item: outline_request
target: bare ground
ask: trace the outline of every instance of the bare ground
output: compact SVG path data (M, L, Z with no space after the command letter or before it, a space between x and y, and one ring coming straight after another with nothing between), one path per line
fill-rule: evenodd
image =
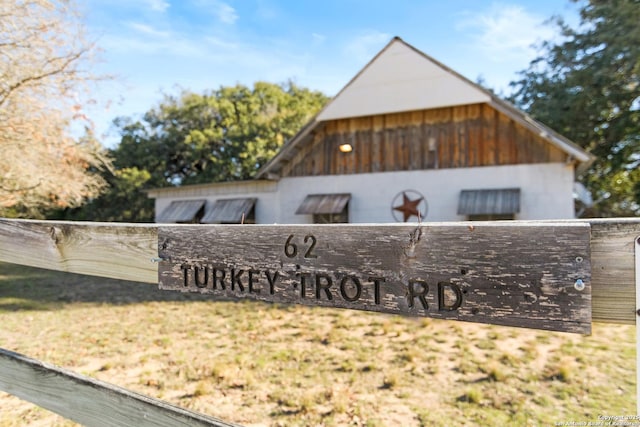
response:
M626 415L635 413L635 327L595 324L591 336L403 317L334 309L270 305L252 302L216 302L197 296L158 291L155 286L45 271L0 263L0 347L8 349L231 422L252 426L329 425L395 426L554 425L560 422L598 422L598 415ZM76 424L0 391L0 426L70 426Z

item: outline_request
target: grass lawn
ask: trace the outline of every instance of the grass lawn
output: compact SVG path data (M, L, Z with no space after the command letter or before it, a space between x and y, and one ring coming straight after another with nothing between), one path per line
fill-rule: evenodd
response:
M591 336L413 318L335 309L272 305L254 302L217 302L199 296L160 291L150 285L46 271L9 264L0 264L0 346L65 368L228 421L250 426L341 425L368 426L519 426L558 425L565 422L598 422L598 415L635 415L635 328L630 326L595 324ZM76 424L0 391L0 426L71 426Z

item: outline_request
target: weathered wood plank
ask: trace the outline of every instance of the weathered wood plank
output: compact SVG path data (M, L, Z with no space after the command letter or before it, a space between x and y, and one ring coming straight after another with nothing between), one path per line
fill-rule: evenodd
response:
M423 160L423 150L426 143L425 139L422 138L421 132L422 128L418 125L411 125L407 130L406 137L408 142L409 152L409 170L418 170L423 169L422 158Z
M157 278L157 266L150 261L157 256L157 235L156 224L141 225L133 224L23 220L0 219L0 260L7 262L54 270L127 280L145 282L155 282Z
M535 127L514 121L504 110L495 104L473 104L435 109L375 115L366 117L331 120L317 126L323 131L321 137L328 151L301 149L297 155L291 156L289 165L283 165L281 176L306 176L318 173L308 159L315 156L334 166L321 169L322 174L361 173L359 162L342 168L336 161L338 155L333 144L338 134L352 135L363 131L363 142L371 146L378 159L373 159L373 167L367 171L415 170L415 163L406 160L402 135L409 141L413 138L409 129L420 126L433 132L439 147L439 166L443 168L494 165L565 162L567 155L563 150L546 140ZM354 150L354 157L360 161L362 150ZM411 160L418 154L410 152ZM435 165L432 160L425 165ZM366 163L371 163L367 156Z
M397 161L396 146L395 141L397 134L395 130L390 128L385 128L384 132L382 133L383 137L383 150L382 163L383 171L394 171L397 165Z
M458 147L457 154L456 167L467 167L469 164L469 151L467 123L463 122L464 123L457 124L458 142L457 140Z
M511 120L503 114L498 114L499 117L497 123L498 129L497 133L496 164L499 165L510 164L510 152L509 148L510 142L509 128L509 124Z
M438 157L437 162L440 168L451 168L450 157L449 153L451 149L451 145L449 135L449 130L447 124L437 125Z
M438 168L438 136L437 129L436 129L426 124L422 126L422 133L425 140L426 148L423 152L424 158L423 163L427 169L431 169Z
M482 165L498 165L498 152L497 148L498 142L498 112L490 108L486 108L482 111L484 112L484 139L483 143L484 147L484 153L485 157Z
M383 154L384 150L384 144L383 131L373 131L371 137L371 172L378 172L383 171L384 158Z
M517 149L517 133L516 124L514 120L509 120L508 125L506 132L508 144L508 157L507 164L518 164ZM545 144L542 146L549 145L551 144Z
M470 122L468 127L469 135L468 144L469 142L469 166L472 167L480 166L481 164L482 124L480 119L475 119ZM478 114L480 114L480 110L478 107Z
M335 148L333 149L331 154L334 159L335 157L335 168L334 173L339 175L347 173L347 156L338 148L349 141L344 133L339 133L335 135L336 144L335 142Z
M313 150L309 156L309 157L314 159L314 167L312 173L313 176L321 175L324 174L326 158L322 155L324 146L326 143L326 133L324 129L315 136Z
M409 225L358 225L336 226L295 225L236 227L160 226L158 231L160 263L159 282L161 289L203 293L222 298L248 298L267 301L334 307L572 332L589 333L591 325L591 285L588 223L498 223L429 223L418 227Z
M588 220L592 228L591 237L593 296L593 321L613 323L634 324L636 320L634 248L634 239L640 235L640 218L612 218L610 219L592 219Z
M152 283L157 283L157 264L150 263L150 259L157 256L157 224L137 225L129 224L14 220L0 219L0 261L83 274ZM635 324L635 276L633 246L634 237L640 236L640 218L613 218L569 221L568 222L591 223L592 294L592 321L631 324ZM52 234L58 234L57 243ZM535 222L544 225L545 221ZM58 228L58 233L51 232Z
M125 389L53 366L4 349L0 349L0 390L35 404L69 419L87 426L143 426L229 426L233 425L208 416L190 411L153 398L129 391Z
M355 150L356 154L355 156L358 162L358 166L357 173L367 173L371 172L371 147L370 140L371 130L366 131L362 130L356 133L356 145Z
M325 167L324 174L329 175L336 174L336 151L338 150L337 139L336 133L327 135L326 141L324 145L324 155Z
M396 144L398 145L399 153L397 157L398 163L395 170L411 170L410 139L410 131L408 127L404 127L397 130Z
M356 145L356 137L355 132L349 132L347 139L347 143L349 143L354 151L347 153L339 153L341 154L345 154L346 160L346 174L353 174L357 173L357 153L359 152L355 151Z

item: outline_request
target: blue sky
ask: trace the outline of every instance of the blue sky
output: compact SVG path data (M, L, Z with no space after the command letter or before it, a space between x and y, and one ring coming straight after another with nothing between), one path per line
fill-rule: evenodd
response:
M567 0L507 0L503 1L457 0L397 0L393 1L365 0L324 0L320 1L252 0L85 0L81 3L90 35L102 50L96 71L113 75L117 78L95 93L99 105L89 112L99 133L110 135L104 140L108 146L118 142L109 124L117 116L139 117L161 101L163 93L176 94L182 88L199 92L237 83L249 85L258 80L280 83L292 79L296 84L334 95L393 37L397 36L473 81L482 76L487 85L503 93L509 93L508 83L536 57L535 43L557 37L555 28L544 23L553 15L561 15L570 23L578 23L577 6Z

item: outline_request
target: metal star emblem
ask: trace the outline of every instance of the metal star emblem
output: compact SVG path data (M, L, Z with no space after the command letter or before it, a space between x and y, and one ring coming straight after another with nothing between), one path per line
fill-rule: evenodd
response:
M399 205L392 208L397 211L402 212L404 222L407 222L411 216L415 216L419 218L421 214L417 206L423 201L423 197L413 200L408 197L405 192L402 193L403 199L403 204Z

